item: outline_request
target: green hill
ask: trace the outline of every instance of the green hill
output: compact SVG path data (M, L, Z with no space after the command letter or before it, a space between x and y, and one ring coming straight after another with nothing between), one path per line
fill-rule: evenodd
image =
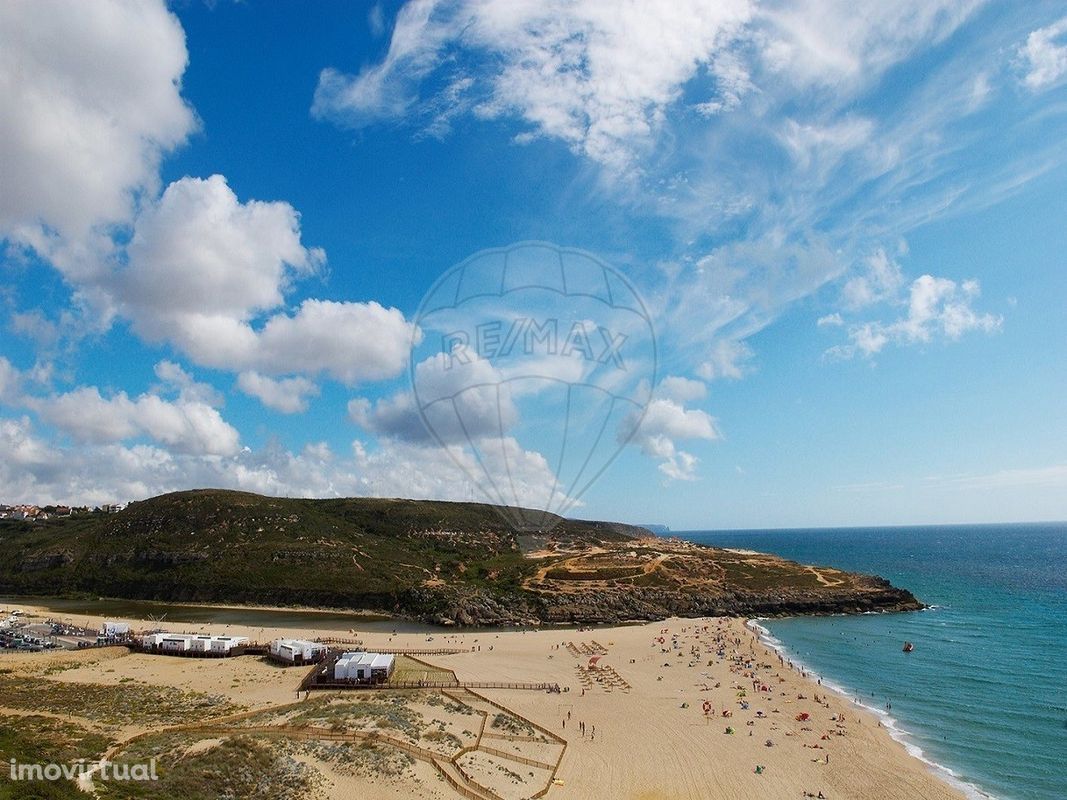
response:
M514 532L495 508L483 504L361 498L315 500L272 498L232 491L198 490L170 494L135 503L118 514L92 514L44 522L0 524L0 593L32 595L78 595L178 601L229 602L375 609L429 620L467 624L542 621L602 621L625 618L657 618L672 613L752 613L918 607L911 595L876 579L834 572L849 579L817 582L806 568L779 559L741 564L737 554L652 537L647 530L625 525L554 518L545 532Z

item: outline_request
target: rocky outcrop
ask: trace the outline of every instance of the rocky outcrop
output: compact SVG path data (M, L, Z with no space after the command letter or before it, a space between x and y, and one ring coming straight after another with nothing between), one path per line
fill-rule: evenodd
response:
M415 592L403 604L415 618L435 624L470 626L523 626L549 624L607 624L634 621L653 621L669 617L732 616L758 617L842 614L919 610L924 607L909 591L887 585L863 591L820 593L786 590L763 593L726 592L718 595L705 595L677 590L628 588L622 591L550 595L523 593L496 595L488 591L456 587L443 587Z

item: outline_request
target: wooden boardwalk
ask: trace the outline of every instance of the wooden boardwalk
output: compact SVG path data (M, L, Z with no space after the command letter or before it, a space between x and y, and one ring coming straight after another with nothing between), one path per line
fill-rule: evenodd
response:
M375 691L433 689L504 689L541 691L559 693L561 687L556 683L505 682L497 681L465 681L461 680L449 681L391 681L379 683L363 683L352 680L314 680L316 670L301 683L300 690L362 690Z

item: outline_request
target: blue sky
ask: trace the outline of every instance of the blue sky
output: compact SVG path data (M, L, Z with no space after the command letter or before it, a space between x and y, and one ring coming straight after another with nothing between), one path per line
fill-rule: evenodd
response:
M695 528L1067 519L1067 164L1067 5L933 0L867 6L826 0L635 3L444 0L401 4L320 3L313 11L279 3L4 3L0 13L0 308L0 501L108 503L204 485L301 496L363 495L481 498L468 447L432 442L412 412L408 365L420 301L439 275L481 250L532 240L583 250L628 277L650 310L658 347L658 377L641 427L571 511L576 515ZM555 414L548 402L501 434L514 455L521 501L555 478L544 440L519 440Z

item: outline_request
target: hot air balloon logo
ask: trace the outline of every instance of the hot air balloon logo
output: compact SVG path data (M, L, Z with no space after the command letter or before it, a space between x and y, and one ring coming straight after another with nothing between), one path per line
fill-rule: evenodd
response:
M432 438L445 449L484 499L502 508L510 525L517 529L547 529L567 513L614 460L638 428L649 403L656 376L656 342L651 318L640 296L624 276L588 252L541 242L522 242L506 248L481 251L446 272L426 294L415 318L417 334L412 342L409 373L417 411Z

